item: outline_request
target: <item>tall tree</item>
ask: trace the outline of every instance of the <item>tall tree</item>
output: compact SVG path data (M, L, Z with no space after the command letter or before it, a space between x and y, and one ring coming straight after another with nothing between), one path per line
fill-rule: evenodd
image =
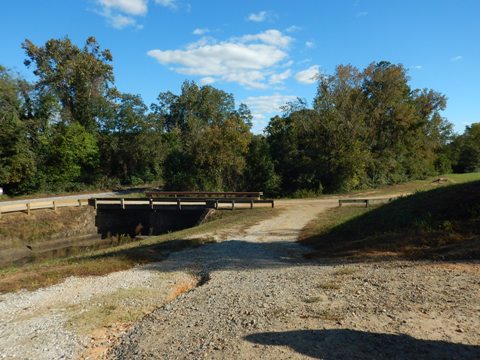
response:
M159 103L154 108L155 113L163 117L168 141L172 146L165 163L164 176L168 188L196 190L231 190L241 186L241 178L245 165L245 157L251 137L250 129L251 121L251 114L245 106L241 106L236 110L233 96L211 86L200 87L193 82L184 82L180 96L167 92L159 95Z
M24 62L27 67L34 67L34 73L39 79L36 85L39 89L48 92L56 97L61 105L60 119L66 123L77 122L83 126L88 132L94 133L97 128L96 120L101 115L105 105L106 95L114 80L111 54L109 50L102 50L94 37L89 37L81 49L72 43L69 37L48 40L44 46L37 46L27 39L22 45L28 58Z
M20 90L18 82L4 67L0 66L0 168L0 185L5 186L7 190L11 190L16 191L21 184L33 176L36 170L36 159L35 154L31 149L28 132L28 128L22 120L22 106L19 94Z

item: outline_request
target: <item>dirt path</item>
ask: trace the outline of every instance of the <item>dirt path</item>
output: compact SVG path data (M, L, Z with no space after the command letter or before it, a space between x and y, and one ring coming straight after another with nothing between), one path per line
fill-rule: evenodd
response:
M181 269L198 269L204 274L205 284L182 296L146 317L124 336L110 354L113 359L197 359L202 358L225 359L285 359L308 358L333 359L480 359L480 302L471 299L480 299L479 264L457 265L453 268L431 263L396 262L361 264L342 264L337 262L309 263L302 258L305 249L294 242L301 228L321 211L337 204L336 200L288 201L289 207L277 217L263 222L239 233L221 233L216 236L230 240L175 254L163 264L162 271L177 271Z
M245 229L231 229L203 235L219 239L217 243L172 254L166 261L136 268L102 277L71 278L61 284L31 292L0 295L0 358L25 359L103 358L108 349L110 358L130 359L141 358L190 359L207 358L230 359L281 359L314 358L330 359L415 358L480 359L480 302L474 300L480 297L480 264L443 264L398 262L359 264L344 264L332 261L308 262L302 257L306 249L294 242L299 231L320 212L338 204L336 199L332 199L278 201L276 205L285 209L276 217ZM144 315L132 329L125 326ZM117 342L116 335L125 333Z

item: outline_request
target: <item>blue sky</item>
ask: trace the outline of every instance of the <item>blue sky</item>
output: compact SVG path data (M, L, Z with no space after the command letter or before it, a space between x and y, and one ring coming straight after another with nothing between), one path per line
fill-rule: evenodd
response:
M311 101L317 86L312 78L317 72L332 73L336 65L349 63L362 68L374 61L386 60L395 63L401 63L408 68L412 87L434 89L448 96L448 106L443 115L455 124L456 131L462 132L466 125L480 121L480 20L480 0L405 0L401 1L371 0L295 0L245 0L241 1L213 0L19 0L3 2L0 14L0 64L14 70L31 80L34 75L22 65L25 57L20 45L27 37L39 46L49 39L67 35L80 47L89 36L96 37L102 48L109 48L113 54L116 84L121 91L140 94L148 105L153 102L161 91L178 92L185 78L212 85L235 95L237 103L246 102L255 115L254 132L260 132L283 103L299 96Z

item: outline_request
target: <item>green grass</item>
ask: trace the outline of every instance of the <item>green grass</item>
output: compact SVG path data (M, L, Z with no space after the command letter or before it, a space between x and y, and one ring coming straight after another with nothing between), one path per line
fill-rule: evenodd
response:
M58 283L70 276L89 276L102 275L130 268L138 264L142 264L164 260L170 253L191 247L200 246L213 240L209 239L195 239L194 235L209 233L218 230L236 227L248 227L260 221L275 216L281 210L266 208L259 208L251 210L221 211L215 213L207 222L196 227L166 234L105 249L84 253L80 255L61 259L49 260L43 262L21 266L11 267L0 270L0 293L19 290L25 288L30 290Z
M358 195L364 194L378 195L388 195L402 193L412 193L420 191L425 191L434 189L445 186L456 184L460 184L475 181L480 181L480 172L475 173L459 174L446 174L428 178L423 180L418 180L407 182L407 183L383 186L374 189L358 191L353 194ZM437 179L443 179L447 180L439 183L433 181Z
M466 182L466 176L451 177L451 181L456 180L458 184L447 186L442 186L432 190L418 192L385 205L371 208L344 207L333 209L307 226L302 233L301 241L313 247L312 257L334 256L351 257L391 257L454 259L480 259L480 181ZM474 180L477 176L471 176Z

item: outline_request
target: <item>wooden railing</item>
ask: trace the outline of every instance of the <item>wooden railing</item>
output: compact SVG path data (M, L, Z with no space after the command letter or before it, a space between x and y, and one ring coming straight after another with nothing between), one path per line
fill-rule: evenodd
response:
M5 205L0 202L0 219L2 214L9 213L20 212L24 212L30 215L33 210L48 209L56 210L57 208L64 207L80 207L84 205L88 205L88 199L68 199L46 200L39 199L35 200L9 204Z
M263 192L202 192L180 191L150 191L145 193L146 197L151 198L165 198L169 197L180 198L241 198L251 198L260 200L263 195Z
M250 198L181 198L168 197L164 198L95 198L89 199L89 205L94 206L95 209L103 205L105 207L119 207L122 209L135 206L136 207L141 206L153 209L156 207L174 206L180 210L185 206L203 206L207 208L222 209L226 209L225 207L221 207L218 205L225 204L231 205L227 208L233 210L237 204L246 204L253 208L254 204L270 204L273 209L274 205L274 200L262 200Z
M359 199L361 198L349 199L338 199L339 205L340 208L343 204L365 204L365 207L368 207L369 205L387 203L397 199L397 197L392 197L388 198L365 198Z

